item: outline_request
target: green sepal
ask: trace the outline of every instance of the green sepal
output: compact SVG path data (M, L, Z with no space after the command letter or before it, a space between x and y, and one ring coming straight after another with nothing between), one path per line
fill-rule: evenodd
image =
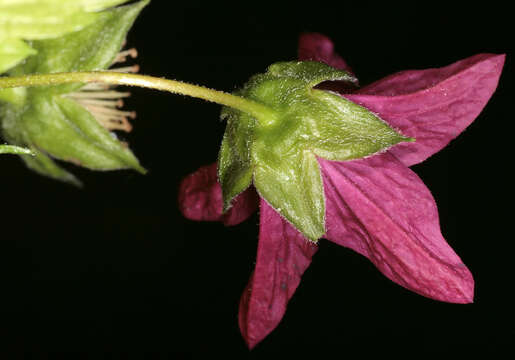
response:
M95 20L96 14L85 11L80 1L69 0L53 1L42 0L38 1L22 0L16 1L0 1L0 37L5 38L42 39L60 36L69 32L77 31L92 23Z
M310 147L317 156L328 160L341 161L363 158L385 150L400 142L414 140L398 133L385 122L369 110L333 93L319 90L312 90L310 94L313 101L310 106L313 115L318 111L325 116L310 116L311 126L311 131Z
M131 168L143 173L145 172L132 152L111 133L102 127L90 112L70 98L65 94L79 89L83 84L70 84L47 87L40 87L0 90L0 118L4 138L12 144L29 147L35 151L35 156L21 156L28 167L43 175L78 185L81 183L72 175L57 164L52 158L70 162L94 170L114 170ZM11 75L22 75L34 73L45 73L88 70L102 70L108 68L120 49L130 27L141 10L149 1L145 0L132 4L95 14L97 21L82 30L68 34L56 39L40 40L31 43L38 53L10 71ZM102 3L115 5L121 1L93 1L81 0L92 8L98 8Z
M103 70L110 66L121 48L129 30L140 12L150 1L144 0L139 2L105 11L97 14L97 19L94 23L80 31L67 34L58 38L45 40L34 41L30 44L38 52L37 56L32 56L23 64L11 70L9 74L13 76L21 76L27 74ZM66 93L78 90L83 84L77 83L53 86L29 88L31 92L59 94Z
M311 88L324 81L342 81L357 85L358 83L358 79L348 72L331 67L323 63L311 61L299 61L297 62L281 62L273 64L268 68L268 74L274 78L280 78L289 80L293 79L298 80L307 88Z
M21 106L25 103L27 94L27 88L21 87L14 88L10 88L0 89L0 105L1 107L3 101L9 103L16 105ZM1 118L0 121L1 123Z
M95 170L107 170L126 169L131 168L142 173L147 173L132 152L122 143L116 139L115 135L104 128L98 122L86 109L73 100L62 97L56 96L53 101L58 105L60 111L72 126L69 127L74 131L77 141L69 138L64 151L64 156L70 156L79 161L79 165ZM81 139L84 143L84 149L80 149ZM48 152L57 158L61 158L61 156ZM77 152L75 157L72 153Z
M42 175L80 187L82 186L81 180L79 180L72 174L60 166L51 158L42 152L36 149L31 149L35 156L20 156L28 168Z
M27 155L35 155L34 152L29 149L21 147L10 145L0 145L0 154L6 154Z
M129 0L72 0L75 1L80 2L86 11L100 11L108 8L111 7L122 4L128 1ZM61 0L51 0L54 1L63 1Z
M260 149L256 151L255 158L256 164L254 174L254 184L259 194L263 198L280 214L284 217L309 239L315 242L325 233L325 200L321 175L319 165L314 154L309 151L304 151L287 154L277 154L273 147L269 149L267 141L263 141L261 144L257 145Z
M2 73L21 62L24 59L29 56L37 53L37 51L32 48L24 41L20 39L0 39L0 73Z
M127 0L12 0L0 0L0 74L19 63L30 55L36 54L36 50L30 47L24 40L38 40L56 38L72 32L78 31L95 22L101 14L99 11L129 1Z
M231 206L232 199L245 190L252 183L252 171L249 139L252 139L252 134L255 124L255 120L250 116L233 109L226 107L222 109L222 119L227 119L227 127L222 142L218 159L218 176L220 184L222 188L223 198L223 211L228 210Z
M93 12L102 10L129 1L127 0L19 0L11 1L0 1L0 38L20 38L30 40L54 38L61 36L67 33L80 30L94 22L97 18L98 13Z
M26 106L20 107L8 105L11 111L3 112L4 132L12 133L12 126L16 127L21 143L29 144L34 148L57 159L69 162L94 170L113 170L131 168L144 173L145 171L130 150L117 140L106 130L97 121L87 110L73 100L58 96L46 96L40 94L29 97ZM55 174L48 174L55 178Z
M224 170L219 172L224 204L229 204L236 195L250 185L249 172L251 172L254 185L261 196L285 218L308 238L315 241L325 233L325 201L322 178L316 157L341 161L362 158L382 151L400 142L413 140L401 135L370 111L336 94L313 88L324 81L344 81L353 85L357 84L357 79L348 73L318 62L282 62L270 66L267 73L255 76L236 94L266 106L272 111L274 117L268 119L266 114L257 119L237 111L232 111L226 130L219 159L219 163Z

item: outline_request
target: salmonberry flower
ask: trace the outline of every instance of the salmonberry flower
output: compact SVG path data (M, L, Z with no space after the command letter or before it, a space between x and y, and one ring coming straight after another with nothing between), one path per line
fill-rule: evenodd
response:
M471 273L443 238L439 226L437 207L430 192L409 166L419 163L443 148L476 118L495 90L503 67L504 55L479 54L442 68L399 72L360 89L345 60L334 53L332 42L321 34L305 34L300 38L299 63L280 63L271 66L266 74L255 76L238 94L283 111L281 118L271 114L258 120L226 107L221 115L229 121L217 164L205 166L184 179L180 187L180 209L186 217L194 220L221 221L226 225L235 225L247 219L259 206L260 216L259 239L255 269L241 299L239 313L240 329L249 347L254 347L278 325L294 292L317 249L317 240L322 237L353 250L369 259L388 278L411 291L436 300L457 303L473 302L474 282Z

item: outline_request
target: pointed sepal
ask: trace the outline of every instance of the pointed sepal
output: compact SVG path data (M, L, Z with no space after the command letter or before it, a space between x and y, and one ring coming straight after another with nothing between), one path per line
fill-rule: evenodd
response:
M309 239L315 242L325 233L325 201L321 174L316 157L311 151L302 151L289 154L274 153L274 148L263 142L260 149L255 151L256 168L254 174L254 184L260 195L280 214L284 217Z
M29 149L11 145L0 145L0 154L7 154L26 155L36 155Z
M218 178L222 188L223 200L223 212L227 211L231 206L232 200L239 194L249 187L252 182L252 169L251 156L249 144L249 139L252 139L255 125L255 120L250 116L233 109L225 107L222 112L222 118L227 120L227 125L220 150L218 161Z
M222 186L225 209L229 207L233 198L253 182L259 194L278 212L308 238L315 241L325 233L325 211L323 186L316 156L341 161L366 157L382 151L400 142L413 140L401 135L370 111L336 94L314 88L325 81L342 81L352 85L357 83L357 79L349 73L318 62L308 61L304 62L282 62L271 65L267 73L254 76L237 94L270 108L273 115L267 118L267 113L257 119L236 110L224 110L228 121L219 159L219 175Z
M27 43L20 39L7 39L1 40L0 38L0 74L11 68L19 63L28 56L36 54L36 50L30 47Z
M10 106L10 111L3 113L2 119L4 127L4 133L9 133L8 139L14 142L26 143L32 147L57 159L70 162L94 170L110 170L132 168L141 172L145 171L130 150L117 140L106 130L99 123L89 112L73 100L58 96L45 96L40 94L29 97L27 105L22 107ZM57 178L65 174L53 171L47 174L52 178ZM44 173L48 166L37 167L38 172ZM69 180L70 176L66 175L61 180ZM18 139L11 137L16 133ZM33 158L28 161L34 163Z
M354 84L358 83L357 78L348 72L346 71L335 68L320 62L312 61L299 61L295 62L281 62L273 64L268 68L268 73L272 76L277 78L292 79L298 80L305 84L306 88L311 88L325 81L342 81Z

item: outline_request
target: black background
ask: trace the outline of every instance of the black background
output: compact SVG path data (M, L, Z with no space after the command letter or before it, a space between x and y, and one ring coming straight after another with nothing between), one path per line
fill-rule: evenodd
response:
M483 51L509 54L497 92L476 121L459 138L424 163L413 167L431 190L438 204L443 235L473 272L476 282L475 304L463 305L440 303L409 292L382 276L366 258L324 240L278 328L250 353L245 346L237 326L238 301L253 267L257 242L258 216L230 229L216 223L196 223L183 219L177 208L177 190L181 177L215 160L225 125L218 121L219 106L188 98L136 88L127 106L138 111L134 132L124 136L149 172L145 177L130 171L98 173L67 166L86 183L82 190L31 174L16 157L1 157L0 323L1 350L21 358L43 358L43 354L65 352L86 357L124 358L130 355L143 358L208 358L216 355L259 358L265 354L283 354L296 357L326 355L349 358L352 353L411 356L510 351L515 335L512 315L513 259L513 226L510 191L512 159L513 45L506 9L487 4L473 10L452 10L441 8L357 6L348 1L346 8L307 4L227 6L201 5L154 0L143 12L129 35L128 45L138 47L142 73L179 79L230 92L273 62L295 59L298 35L306 31L321 32L331 37L364 85L398 70L442 66Z

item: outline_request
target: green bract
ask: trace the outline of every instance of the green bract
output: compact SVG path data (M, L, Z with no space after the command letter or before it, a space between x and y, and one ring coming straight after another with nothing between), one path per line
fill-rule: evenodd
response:
M223 108L222 117L228 120L218 160L218 173L224 200L224 211L229 208L234 197L253 183L260 195L264 199L308 238L316 242L325 232L325 202L322 179L316 156L326 159L340 161L362 158L374 154L403 141L412 140L399 134L370 111L336 94L314 88L318 84L329 79L357 83L356 79L348 73L317 62L282 62L270 66L267 73L255 76L236 94L267 106L273 111L273 115L265 114L258 118L230 108Z
M59 37L67 33L80 30L93 23L97 18L99 14L93 12L126 2L128 0L0 0L0 73L4 72L27 57L37 52L22 40L35 40Z
M115 135L102 126L94 116L74 99L73 95L77 93L83 85L79 83L42 87L5 89L0 91L0 121L4 138L11 144L29 147L37 156L22 156L27 165L32 169L44 175L69 182L78 183L75 177L56 164L51 157L96 170L109 170L131 168L144 172L137 159L127 147L116 139ZM133 4L97 13L94 21L83 29L53 39L39 40L29 43L38 53L10 71L10 75L19 76L27 74L99 70L108 68L116 57L129 30L138 14L149 1L141 1ZM123 1L105 0L88 1L84 0L75 3L87 4L88 9L96 9L107 4L113 5Z

